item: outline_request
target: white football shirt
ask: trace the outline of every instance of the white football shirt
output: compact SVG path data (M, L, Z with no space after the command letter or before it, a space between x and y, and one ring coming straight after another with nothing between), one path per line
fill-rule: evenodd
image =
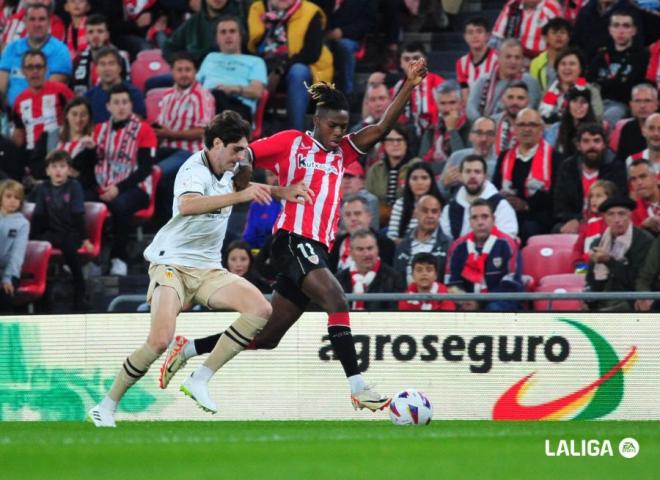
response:
M228 206L213 213L184 216L180 214L178 206L179 197L187 193L198 193L205 196L228 194L234 192L233 179L234 172L229 171L218 177L212 172L205 151L199 151L191 156L180 168L175 179L174 192L173 215L169 222L160 229L149 246L145 249L144 256L151 263L183 266L204 269L222 269L221 251L232 207Z

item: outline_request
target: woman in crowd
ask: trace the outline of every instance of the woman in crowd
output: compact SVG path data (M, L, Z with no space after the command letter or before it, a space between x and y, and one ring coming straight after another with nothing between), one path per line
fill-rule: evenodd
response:
M597 122L596 117L591 101L591 89L572 87L568 91L565 96L568 106L564 110L561 116L561 120L545 129L544 138L549 144L566 158L576 154L575 137L578 127L582 124Z
M239 276L243 277L257 287L263 293L272 293L272 288L256 271L253 267L254 261L250 246L247 242L240 240L235 240L227 248L225 264L228 271Z

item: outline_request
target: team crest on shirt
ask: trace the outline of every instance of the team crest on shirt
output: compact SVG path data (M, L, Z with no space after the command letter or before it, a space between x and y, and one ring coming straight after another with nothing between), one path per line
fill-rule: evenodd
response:
M312 169L321 170L328 174L332 173L333 174L338 175L339 173L337 169L334 165L330 164L325 164L316 162L313 158L309 158L308 156L299 153L296 155L297 163L299 168Z
M168 268L166 270L164 275L166 279L170 280L174 278L174 274L172 270Z
M493 260L493 264L496 268L500 268L502 265L502 258L500 257L494 257Z
M319 259L318 255L312 255L306 258L315 265L318 265L319 263Z

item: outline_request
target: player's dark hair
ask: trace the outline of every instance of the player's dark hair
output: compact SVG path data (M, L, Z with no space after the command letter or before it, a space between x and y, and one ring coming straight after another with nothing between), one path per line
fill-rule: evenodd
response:
M88 16L85 23L87 25L105 25L107 28L107 20L105 16L101 14L95 13Z
M225 110L214 117L212 121L207 126L204 131L204 145L210 150L213 146L213 139L218 138L226 145L240 141L243 138L249 139L251 131L250 124L241 117L237 112L230 110Z
M464 33L468 26L480 27L485 28L486 32L490 32L490 24L486 17L480 16L476 16L467 19L464 24L463 29Z
M47 69L48 62L47 64L47 58L44 52L38 49L28 49L23 55L21 63L21 66L24 66L27 58L35 56L39 57L43 60L44 64L44 65Z
M45 161L46 166L59 162L64 161L70 166L72 165L72 160L70 155L67 151L63 150L53 150L46 156Z
M570 35L572 31L572 26L568 21L563 18L555 17L550 20L543 26L542 30L542 34L546 36L551 31L555 32L559 31L564 30Z
M433 266L437 274L438 268L437 260L435 256L429 252L422 252L414 255L411 262L411 268L413 269L418 264L429 264Z
M403 208L397 234L398 238L404 238L406 234L415 206L416 200L412 191L409 185L410 179L413 173L418 170L424 170L429 176L431 180L429 190L419 196L429 195L435 197L439 202L442 207L443 200L442 196L438 188L433 170L429 163L421 161L415 161L410 167L407 173L403 195Z
M458 169L462 172L465 164L468 163L475 162L479 162L482 164L484 172L485 174L487 171L487 165L486 161L483 156L475 154L470 154L463 158L460 163L460 168Z
M493 207L486 199L480 198L478 198L471 202L469 209L470 215L471 213L473 208L481 206L484 206L488 208L492 216L494 213Z
M332 84L322 81L313 84L307 87L307 90L312 100L315 102L317 110L322 109L340 111L342 110L349 111L349 105L345 95Z
M110 102L113 95L123 94L127 94L132 104L132 100L130 91L127 87L127 86L122 83L121 83L111 87L108 92L108 103Z

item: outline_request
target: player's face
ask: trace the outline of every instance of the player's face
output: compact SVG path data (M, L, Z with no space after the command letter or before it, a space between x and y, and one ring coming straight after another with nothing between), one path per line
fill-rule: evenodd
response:
M367 237L357 238L351 241L350 249L351 251L351 256L354 260L358 269L364 271L372 269L379 254L376 240L371 236L365 236Z
M71 133L81 135L85 128L89 123L90 119L89 111L85 105L79 105L69 109L66 116L66 121L68 122Z
M191 62L187 60L179 60L174 63L172 71L173 77L175 83L180 89L185 89L191 86L194 81L196 72L195 65Z
M228 263L227 267L229 271L239 276L244 276L248 271L250 267L250 260L249 256L247 252L241 248L235 248L229 253L227 261Z
M46 173L49 178L54 185L61 185L67 181L69 175L70 169L68 163L65 161L57 161L49 164L46 168Z
M349 113L344 110L330 110L326 111L322 111L318 114L314 116L315 137L327 150L334 150L338 148L341 141L347 130L349 121Z
M465 29L464 34L464 39L467 44L471 49L475 50L479 50L483 49L486 45L488 41L490 36L488 32L481 26L472 25L468 25Z
M412 276L413 280L420 290L421 289L428 290L437 279L437 274L436 265L424 263L416 263L412 270Z
M111 115L112 119L115 121L123 121L129 118L133 112L132 109L132 102L129 93L118 93L111 96L106 106Z
M462 177L462 181L466 188L469 194L474 195L478 194L481 190L485 180L486 176L482 162L476 161L472 161L470 162L465 162L461 173Z
M218 138L214 139L213 148L209 151L211 163L215 173L219 175L225 172L234 170L237 164L241 162L245 159L246 151L248 143L246 138L244 137L237 142L225 144Z
M20 206L21 201L18 195L13 191L7 189L3 194L0 204L0 209L7 214L17 212Z
M490 209L486 206L477 206L470 209L470 226L475 235L476 238L482 240L488 237L490 234L494 225L494 218Z
M22 69L28 83L33 88L40 88L45 84L46 70L46 65L43 59L37 55L29 55L24 61Z
M94 49L100 48L106 44L109 40L109 33L106 24L100 24L98 25L86 25L86 38L90 46Z
M647 141L649 148L655 151L660 150L660 114L654 114L647 119L642 130L643 135Z
M370 228L369 227L371 220L371 215L365 207L363 203L359 201L347 202L342 209L342 221L349 234L360 229Z

